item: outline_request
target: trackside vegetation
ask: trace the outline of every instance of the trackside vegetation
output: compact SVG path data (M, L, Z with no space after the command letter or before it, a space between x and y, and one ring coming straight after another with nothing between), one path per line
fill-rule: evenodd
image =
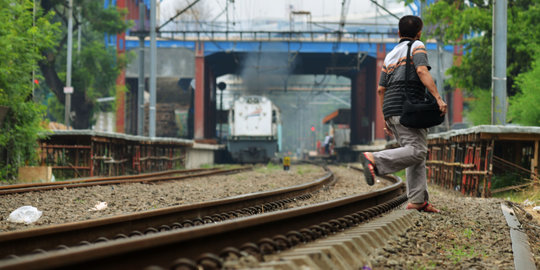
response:
M462 54L461 63L454 61L454 65L448 71L451 78L448 82L451 89L459 88L464 91L468 101L465 105L467 119L475 125L490 124L491 119L492 45L492 13L493 1L473 0L442 0L428 5L424 14L424 32L428 37L441 40L445 45L455 45L461 49ZM507 121L514 124L538 126L540 122L540 92L540 0L508 0L507 42L507 90L509 103Z
M43 119L44 107L33 100L34 80L39 79L38 72L38 62L44 58L41 52L52 48L57 40L59 24L50 21L54 13L42 14L38 8L34 14L34 1L26 0L17 1L5 0L0 0L0 108L4 111L5 115L0 123L0 180L5 181L13 179L17 172L18 167L29 162L31 166L34 160L38 134L43 130L39 124Z

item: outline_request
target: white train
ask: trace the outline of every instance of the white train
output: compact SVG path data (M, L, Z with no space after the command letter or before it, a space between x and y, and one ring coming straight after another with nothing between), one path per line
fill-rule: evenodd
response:
M230 154L234 161L242 163L265 163L275 156L276 152L280 152L281 134L281 115L279 109L275 106L271 100L266 97L253 95L251 96L244 96L234 101L229 113L229 132L227 146Z

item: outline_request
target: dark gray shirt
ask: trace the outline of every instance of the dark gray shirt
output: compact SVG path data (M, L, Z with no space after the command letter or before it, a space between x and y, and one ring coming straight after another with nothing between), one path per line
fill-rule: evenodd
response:
M392 116L398 116L402 114L402 106L404 98L405 85L406 57L409 40L402 40L385 58L380 78L379 85L386 88L383 104L383 114L386 119ZM427 51L424 45L421 41L417 40L412 44L411 51L412 59L409 71L409 96L413 98L421 98L424 94L425 88L416 72L417 67L422 66L427 66L428 70L432 68L428 64Z

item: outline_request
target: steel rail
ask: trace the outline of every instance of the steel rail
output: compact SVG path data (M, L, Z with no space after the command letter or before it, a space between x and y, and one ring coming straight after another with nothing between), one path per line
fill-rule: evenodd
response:
M203 169L177 170L137 175L131 175L111 177L105 177L86 179L45 183L24 184L0 186L0 195L38 191L57 189L81 187L100 185L123 184L128 183L149 182L162 181L177 180L202 176L206 176L216 174L235 172L241 170L251 169L251 167L238 167L240 168L226 169L217 169L219 168ZM168 175L174 175L176 174L185 174L180 176L165 176Z
M109 242L100 243L90 246L86 246L23 257L5 262L0 262L0 269L143 269L148 266L167 267L187 261L195 261L202 256L211 258L216 256L202 255L208 253L217 254L232 247L250 246L255 249L259 249L253 242L261 239L259 243L263 242L270 237L277 235L289 235L288 232L301 232L307 228L312 228L318 234L323 234L325 224L336 223L335 220L363 220L378 215L373 209L377 208L379 204L384 204L381 211L387 211L406 201L405 186L399 178L393 178L396 182L390 186L368 193L343 198L323 203L226 221L180 230L176 230ZM357 214L363 210L367 213ZM348 222L342 222L343 226Z
M193 169L171 170L159 172L147 173L132 175L115 176L107 177L99 177L76 179L64 181L43 183L36 183L14 184L10 185L0 186L0 190L3 190L15 188L23 188L28 187L39 186L56 185L66 183L96 182L107 180L135 179L149 177L161 176L166 175L178 173L188 173L201 171L214 170L219 168L211 168L207 169Z
M159 231L162 225L171 226L171 224L178 223L195 218L199 219L212 216L221 213L227 214L238 209L247 208L286 199L299 197L333 184L334 180L333 173L329 171L322 177L309 183L269 191L247 194L216 200L186 205L176 206L141 212L99 219L69 223L15 232L0 233L0 260L9 255L27 254L37 250L51 250L61 246L72 246L77 245L84 241L92 242L101 239L112 239L122 235L142 234L148 232Z

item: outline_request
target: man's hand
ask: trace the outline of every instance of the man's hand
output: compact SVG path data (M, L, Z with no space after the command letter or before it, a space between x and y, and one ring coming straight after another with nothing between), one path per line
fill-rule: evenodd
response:
M387 123L385 121L385 125L384 132L389 136L393 136L393 134Z
M446 114L447 110L447 104L443 101L441 97L437 91L437 88L428 70L427 66L419 66L416 71L419 77L422 82L427 88L430 93L435 97L442 115Z
M439 97L437 100L438 105L441 112L441 116L444 116L442 115L446 114L447 110L447 104L442 100L443 99Z

